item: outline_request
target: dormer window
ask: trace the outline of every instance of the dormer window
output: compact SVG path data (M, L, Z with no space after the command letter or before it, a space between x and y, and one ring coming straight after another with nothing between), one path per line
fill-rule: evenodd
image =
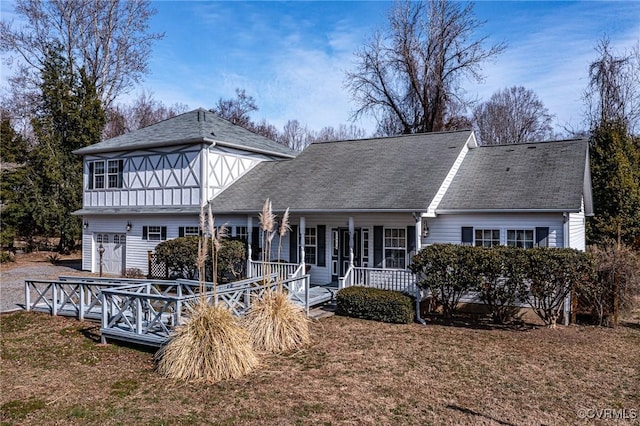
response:
M91 161L88 163L89 167L89 176L88 189L107 189L122 188L123 186L123 160L100 160L98 161Z

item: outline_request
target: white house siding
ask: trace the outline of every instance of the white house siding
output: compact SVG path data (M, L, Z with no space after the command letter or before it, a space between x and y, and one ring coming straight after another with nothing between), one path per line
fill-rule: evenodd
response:
M534 229L538 227L549 227L548 243L550 247L563 247L563 217L562 213L518 214L497 214L478 214L440 215L434 218L423 218L423 224L426 219L429 230L429 236L422 239L422 246L437 243L446 243L461 244L461 227L470 227L486 229L501 229L501 244L506 244L506 229Z
M584 203L582 203L581 211L577 213L570 213L569 216L568 227L569 225L569 247L572 248L584 251L586 250L585 221Z
M94 235L107 233L111 234L116 233L126 235L126 269L133 268L138 268L146 275L148 271L148 251L153 251L161 241L149 241L143 239L143 226L165 226L167 240L179 237L179 227L190 226L199 226L199 216L194 214L185 214L183 215L103 215L86 217L85 220L89 226L83 229L83 270L94 272L98 272L97 251ZM221 217L215 218L215 226L225 225L230 228L231 234L235 232L234 227L247 225L246 216L240 217ZM132 227L130 231L126 231L127 222L131 222Z
M161 148L152 150L108 153L97 155L85 156L83 185L84 191L83 208L108 207L174 206L200 205L201 169L201 145L192 145ZM89 163L96 160L123 160L122 188L89 189Z
M207 149L206 174L207 199L211 199L215 197L239 178L262 161L271 160L272 158L268 156L215 145Z

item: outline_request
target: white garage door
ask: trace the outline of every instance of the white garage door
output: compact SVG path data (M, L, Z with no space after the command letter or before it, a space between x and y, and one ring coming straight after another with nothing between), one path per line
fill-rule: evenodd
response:
M105 249L102 258L102 270L103 274L118 275L123 275L125 268L126 240L126 234L97 233L99 234L95 234L95 243L96 250L95 257L95 267L94 271L99 272L100 268L100 262L99 249L101 246Z

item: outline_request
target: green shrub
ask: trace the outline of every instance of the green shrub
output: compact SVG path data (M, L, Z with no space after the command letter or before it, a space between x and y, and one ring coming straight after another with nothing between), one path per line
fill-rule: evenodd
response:
M187 236L165 241L157 245L155 250L157 262L166 264L172 278L197 279L198 275L197 261L199 237L193 236ZM235 240L223 240L218 256L218 263L217 268L218 282L227 281L231 279L240 279L244 274L246 262L245 257L245 246L243 242ZM208 255L205 268L207 282L212 280L211 248L208 247Z
M13 262L15 261L14 255L10 252L6 251L0 251L0 263L4 263Z
M433 297L442 305L444 317L450 317L454 313L462 295L478 287L482 278L479 272L479 265L474 256L476 251L474 247L445 244L435 244L424 248L413 257L410 268L418 277L418 286L429 289Z
M593 271L592 262L586 253L574 249L538 247L525 250L526 257L525 270L526 279L529 284L529 297L523 297L523 301L527 302L541 319L548 325L554 327L559 317L565 299L572 289L579 287L580 283L590 279Z
M413 321L414 315L414 310L412 298L399 292L358 286L354 286L342 289L337 294L337 305L336 314L341 315L392 323L409 323Z
M519 310L515 303L524 298L527 293L525 282L525 270L526 258L524 249L513 247L497 246L492 248L476 247L471 248L476 252L474 256L478 263L478 272L482 278L476 289L478 296L485 304L494 322L502 324L506 323L513 319Z

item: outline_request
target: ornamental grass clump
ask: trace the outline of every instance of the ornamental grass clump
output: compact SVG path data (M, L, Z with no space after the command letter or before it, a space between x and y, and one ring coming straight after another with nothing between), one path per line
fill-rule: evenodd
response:
M207 293L204 278L208 239L205 229L205 214L202 208L200 218L203 235L200 241L197 263L199 270L199 288L200 294L185 322L174 329L168 342L155 354L156 368L158 373L171 378L188 381L213 383L223 380L238 378L251 372L258 364L249 335L239 324L227 307L218 303L216 295L216 252L220 248L225 231L222 227L216 232L213 217L209 209L209 228L214 256L213 260L213 293Z
M267 288L260 297L253 301L250 309L243 321L243 326L249 333L252 343L256 349L277 353L290 351L301 348L310 343L309 322L303 309L294 303L289 297L283 286L282 277L278 277L275 289L270 279L270 262L271 244L277 232L279 236L278 256L280 254L282 238L290 231L289 222L289 213L287 209L277 230L275 229L275 222L276 218L272 211L271 202L267 199L264 204L260 219L263 232L263 283Z
M238 378L250 373L258 364L258 360L254 352L248 333L239 326L237 320L225 306L205 304L198 302L193 313L184 324L175 329L170 341L156 353L157 372L167 377L186 381L215 383L219 381Z

